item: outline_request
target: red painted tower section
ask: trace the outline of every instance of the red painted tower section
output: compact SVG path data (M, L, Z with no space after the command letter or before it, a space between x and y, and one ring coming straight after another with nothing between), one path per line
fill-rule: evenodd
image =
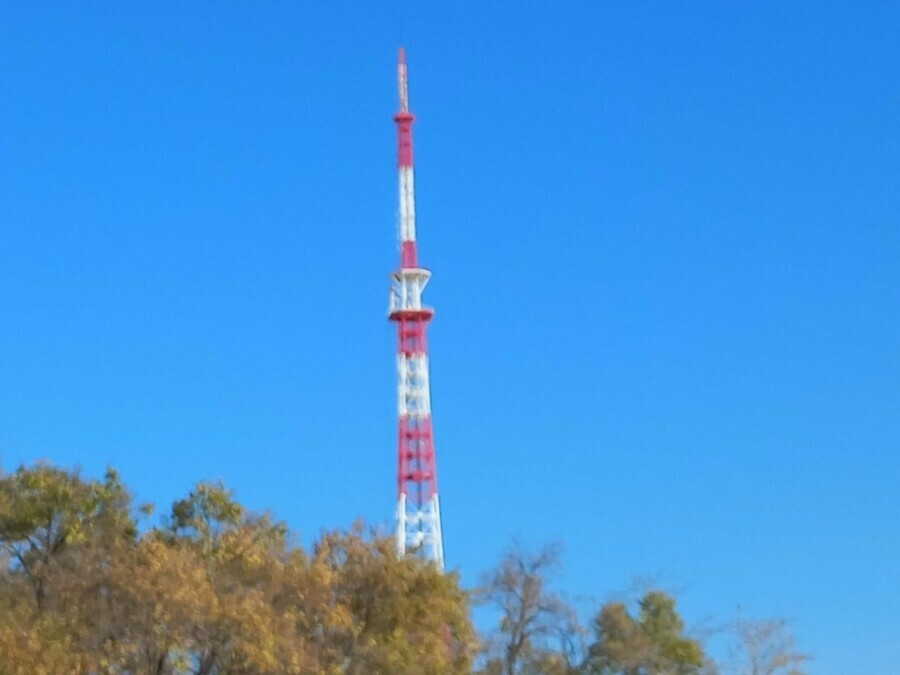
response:
M389 317L397 326L398 418L396 541L399 555L415 550L443 568L443 551L430 398L430 391L426 331L434 311L422 304L422 292L430 276L430 271L419 266L416 242L412 127L415 117L409 110L405 54L401 47L398 60L398 80L399 110L393 117L397 130L397 152L399 201L398 220L400 266L391 276Z

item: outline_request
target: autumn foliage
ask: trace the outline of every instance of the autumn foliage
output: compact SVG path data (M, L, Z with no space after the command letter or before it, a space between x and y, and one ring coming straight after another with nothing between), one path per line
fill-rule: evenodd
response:
M221 484L201 483L154 522L150 505L136 505L113 469L98 481L45 464L0 476L0 675L511 675L802 675L807 656L799 651L783 620L738 621L734 633L739 638L734 662L716 663L686 628L671 595L652 588L632 603L610 602L601 607L586 626L553 582L560 567L560 547L550 545L534 553L514 543L475 589L462 589L457 573L442 573L416 556L397 558L392 540L374 535L358 523L345 531L327 531L303 548L285 525L264 514L249 514ZM496 616L495 627L476 635L469 613L473 602L486 607Z
M184 499L175 503L162 525L139 531L130 497L113 470L101 481L84 480L76 473L40 465L0 478L0 548L3 556L0 580L0 675L126 674L195 675L416 673L438 675L469 672L475 637L469 618L467 597L454 574L445 575L414 557L398 560L389 541L368 535L361 527L322 534L308 550L291 544L287 528L265 516L250 516L221 485L200 484Z

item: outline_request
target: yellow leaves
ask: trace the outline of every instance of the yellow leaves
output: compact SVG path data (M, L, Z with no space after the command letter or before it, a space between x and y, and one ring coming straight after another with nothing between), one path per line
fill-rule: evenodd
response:
M474 641L466 597L454 575L443 575L418 559L397 560L390 541L367 533L360 522L348 532L325 532L313 545L311 554L288 545L288 528L266 516L249 515L220 484L201 483L184 499L174 503L167 527L136 534L129 495L112 469L101 482L82 480L77 474L39 465L0 478L0 675L80 673L95 675L217 673L282 675L400 673L439 675L467 672Z
M15 606L5 603L0 610L0 671L5 675L56 675L60 673L76 672L80 660L71 653L71 641L54 618L38 617L24 605Z
M390 541L372 536L366 538L358 526L347 533L327 532L315 543L311 572L311 579L327 580L329 593L325 607L312 608L322 628L322 644L326 653L349 663L348 672L454 673L467 671L473 638L465 594L459 589L454 576L441 574L431 565L414 558L397 560Z

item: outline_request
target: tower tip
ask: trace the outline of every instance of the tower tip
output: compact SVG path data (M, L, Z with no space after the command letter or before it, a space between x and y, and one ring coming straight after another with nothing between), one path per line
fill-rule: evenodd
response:
M405 50L402 46L398 48L398 64L397 68L398 80L398 89L400 112L408 112L408 98L407 77L405 55Z

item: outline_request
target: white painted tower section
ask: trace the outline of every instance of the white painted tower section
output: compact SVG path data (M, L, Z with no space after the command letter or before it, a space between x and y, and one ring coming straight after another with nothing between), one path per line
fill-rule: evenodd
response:
M398 219L399 233L400 242L415 242L416 238L415 221L414 172L413 167L400 167L398 171L399 197L399 215Z

